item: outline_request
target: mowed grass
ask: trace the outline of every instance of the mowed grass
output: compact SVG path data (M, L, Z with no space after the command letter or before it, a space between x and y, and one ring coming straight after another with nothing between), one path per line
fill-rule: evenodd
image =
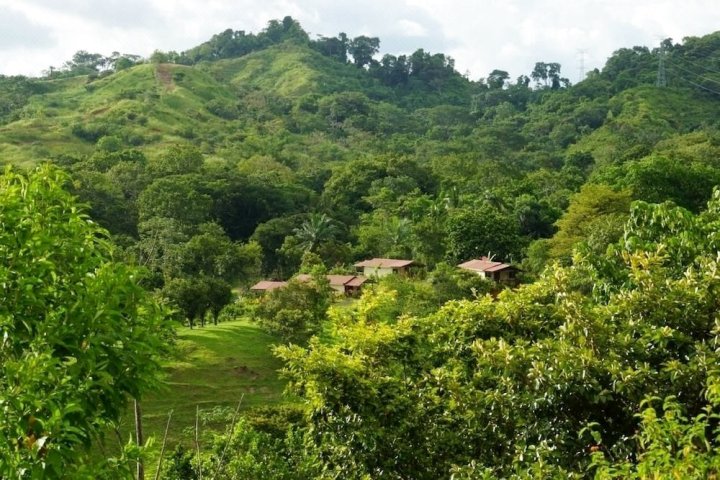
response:
M278 341L252 323L245 321L234 321L192 329L184 327L179 330L175 358L166 364L165 388L142 399L143 427L145 437L155 436L149 455L151 459L157 458L169 412L173 411L168 436L168 447L170 451L179 443L192 447L196 408L200 408L201 416L224 407L227 414L214 421L204 422L202 427L206 433L211 430L222 432L229 422L226 415L236 408L242 397L241 409L246 411L250 407L275 405L284 401L282 394L285 382L277 375L282 363L272 355L271 347ZM127 439L132 431L132 412L128 412L122 427L123 438Z

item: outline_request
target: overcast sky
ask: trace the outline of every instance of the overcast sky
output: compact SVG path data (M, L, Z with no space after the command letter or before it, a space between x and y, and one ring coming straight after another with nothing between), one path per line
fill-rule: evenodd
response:
M312 35L334 35L342 31L352 37L363 34L380 37L382 53L410 53L418 48L449 54L455 59L457 69L476 80L496 68L509 71L512 76L530 72L536 61L561 62L564 75L574 82L579 78L582 51L586 71L601 66L615 49L637 45L656 46L662 38L672 37L676 42L687 36L699 36L720 29L720 0L440 0L281 0L0 0L0 74L36 75L50 66L60 66L79 49L108 55L114 51L148 56L154 49L183 51L228 28L257 32L270 20L292 15Z

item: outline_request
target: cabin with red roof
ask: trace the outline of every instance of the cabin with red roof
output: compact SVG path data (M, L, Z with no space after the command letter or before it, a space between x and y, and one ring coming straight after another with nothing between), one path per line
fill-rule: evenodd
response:
M368 280L368 278L360 275L326 275L331 288L337 292L350 296L356 296L359 294L362 287ZM295 277L300 281L304 282L310 280L311 276L306 274L302 274Z
M484 255L479 259L474 259L458 265L459 268L471 271L486 278L494 281L498 283L513 284L517 284L517 273L521 270L516 267L502 262L494 261Z
M262 293L284 287L288 284L284 281L271 281L263 280L250 287L251 291Z
M410 266L416 263L412 260L377 258L363 261L355 264L354 266L366 277L383 277L392 274L407 274Z
M363 286L369 279L360 275L326 275L331 288L337 292L349 296L358 296ZM287 286L289 282L283 281L273 281L263 280L250 287L250 290L261 294L270 291ZM312 276L305 274L301 274L294 277L301 282L306 282L310 280Z

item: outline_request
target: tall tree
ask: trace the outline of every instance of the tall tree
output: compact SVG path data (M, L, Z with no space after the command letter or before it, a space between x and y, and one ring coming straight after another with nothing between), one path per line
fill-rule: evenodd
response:
M616 191L607 185L593 184L587 184L576 194L572 198L567 211L556 223L558 231L549 241L550 255L554 258L565 262L569 261L574 248L582 241L594 242L598 250L602 251L608 244L613 243L622 235L622 229L630 209L631 197L629 191Z
M373 61L373 56L379 51L380 41L378 37L369 37L364 35L353 38L348 44L348 51L353 57L354 64L360 68L370 65Z
M160 217L173 218L186 225L197 225L206 221L210 215L212 204L212 200L210 196L199 191L197 187L197 177L190 175L164 177L156 180L141 193L138 199L139 220L144 221L154 217Z
M531 76L536 83L536 86L540 87L541 86L555 90L560 88L569 86L569 80L560 76L561 74L561 64L553 62L549 63L541 62L537 62L534 67Z
M519 234L519 226L517 220L509 215L500 214L488 207L482 210L466 209L455 211L448 217L447 226L448 257L454 261L462 261L486 255L492 255L502 261L519 261L521 251L528 241Z
M62 190L68 178L49 167L43 167L26 176L7 171L0 178L0 202L2 209L0 228L0 248L4 267L0 268L0 381L0 477L8 479L43 478L98 478L123 472L130 477L130 465L123 461L116 464L91 454L90 448L119 417L131 397L138 398L156 382L167 327L164 310L140 287L140 274L132 268L111 261L113 253L105 232L83 214L70 194Z
M494 69L489 75L488 74L487 83L490 88L499 89L504 87L506 82L510 77L508 72L501 70Z

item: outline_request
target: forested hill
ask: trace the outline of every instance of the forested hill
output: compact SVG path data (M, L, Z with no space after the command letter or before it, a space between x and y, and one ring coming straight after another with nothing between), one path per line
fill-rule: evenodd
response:
M211 267L170 265L164 253L200 238L244 251L243 260L224 280L262 276L284 278L296 272L304 251L316 252L329 267L346 265L367 256L412 257L430 268L441 262L457 262L489 253L504 261L524 262L526 273L538 272L550 259L567 260L578 241L599 252L620 236L632 200L671 201L697 211L720 181L720 32L675 43L667 39L659 48L634 47L617 50L602 69L593 71L575 86L562 76L562 66L542 58L532 71L514 80L499 69L474 82L456 71L451 57L419 49L410 55L378 57L380 39L364 36L311 37L288 16L256 34L229 30L186 52L155 52L149 59L117 54L107 57L82 51L43 78L0 77L0 162L28 166L48 160L71 172L73 192L91 206L90 214L134 257L155 271L158 288L185 274L213 276ZM664 76L657 76L660 57L665 65Z

